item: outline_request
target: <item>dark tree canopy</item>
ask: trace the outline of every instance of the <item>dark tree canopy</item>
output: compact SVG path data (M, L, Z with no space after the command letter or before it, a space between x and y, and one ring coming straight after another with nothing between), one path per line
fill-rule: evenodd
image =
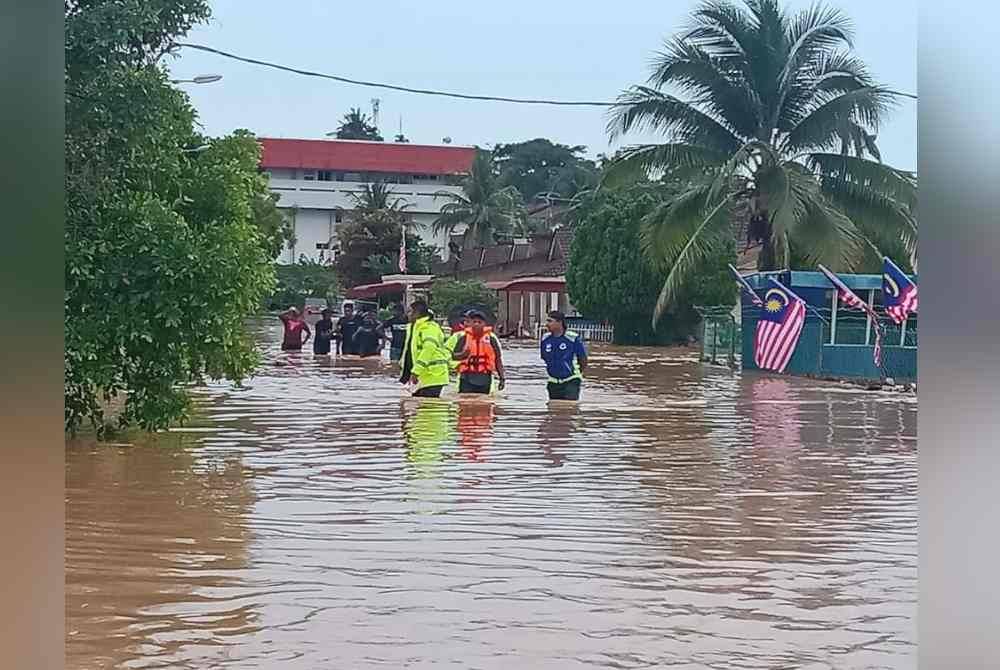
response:
M680 297L665 318L661 327L654 331L649 318L667 270L645 260L641 250L640 229L643 218L668 199L676 191L660 185L643 184L612 191L604 190L586 201L579 210L567 278L568 290L573 303L586 317L609 321L615 325L615 338L622 344L663 344L683 339L694 331L699 319L692 305L732 305L735 300L735 285L725 264L731 261L732 248L719 250L682 289Z
M336 138L341 139L383 141L383 138L376 127L372 123L368 116L362 112L359 108L352 108L344 117L336 132Z
M582 157L586 147L581 145L571 146L555 143L542 137L528 141L508 144L499 144L494 148L493 157L502 184L516 188L526 202L532 202L541 194L547 193L562 198L570 198L581 191L595 186L598 180L598 171L594 162Z

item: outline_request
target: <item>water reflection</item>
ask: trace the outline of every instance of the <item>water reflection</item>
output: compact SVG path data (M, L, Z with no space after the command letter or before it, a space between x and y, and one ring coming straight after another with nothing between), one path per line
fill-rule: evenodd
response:
M905 668L914 666L916 570L916 403L914 398L703 367L693 353L595 348L582 403L549 403L534 347L506 347L509 387L495 403L478 399L403 399L389 363L273 353L260 375L241 389L222 384L199 390L202 431L169 436L166 444L121 448L71 444L67 452L67 667L359 668L378 667L548 668L552 667Z

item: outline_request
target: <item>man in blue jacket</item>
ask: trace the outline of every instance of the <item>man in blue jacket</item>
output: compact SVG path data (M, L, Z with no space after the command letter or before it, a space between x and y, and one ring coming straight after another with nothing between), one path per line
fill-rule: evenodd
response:
M559 311L553 311L548 314L547 325L548 332L542 337L540 355L546 365L548 376L548 393L551 400L579 400L583 376L587 366L587 353L581 335L567 329L564 314Z

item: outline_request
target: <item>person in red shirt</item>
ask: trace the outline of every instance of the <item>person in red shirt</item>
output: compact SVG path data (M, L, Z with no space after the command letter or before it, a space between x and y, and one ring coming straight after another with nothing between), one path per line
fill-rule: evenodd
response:
M300 351L305 343L308 342L311 335L311 331L300 312L293 306L278 316L284 327L283 339L281 347L283 351ZM306 335L303 340L303 333Z

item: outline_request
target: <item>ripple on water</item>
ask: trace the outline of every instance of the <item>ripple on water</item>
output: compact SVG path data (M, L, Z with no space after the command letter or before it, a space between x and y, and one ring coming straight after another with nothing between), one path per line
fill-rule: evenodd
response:
M275 353L243 388L216 383L197 391L199 418L194 426L128 445L67 445L66 571L67 666L77 668L305 668L338 667L585 668L909 668L915 664L916 552L916 402L910 397L873 394L802 380L740 375L701 366L689 352L596 347L581 405L548 403L533 346L507 349L510 385L497 402L405 399L389 363Z

